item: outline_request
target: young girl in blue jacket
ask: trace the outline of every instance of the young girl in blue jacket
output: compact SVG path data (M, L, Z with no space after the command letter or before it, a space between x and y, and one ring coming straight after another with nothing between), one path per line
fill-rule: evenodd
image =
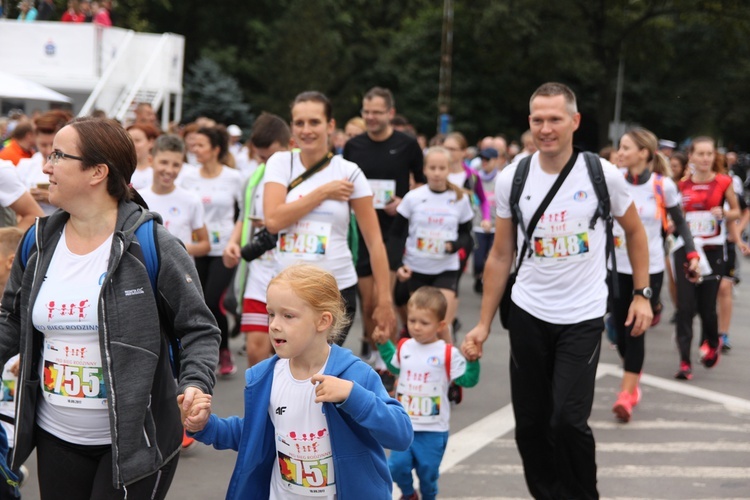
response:
M349 351L334 344L334 340L346 323L345 309L334 276L319 268L311 265L294 265L284 270L270 282L267 294L269 332L276 355L246 371L245 417L220 418L212 415L202 430L185 421L197 440L220 449L232 449L239 452L226 499L307 498L314 496L324 498L391 499L392 482L383 447L404 451L411 445L413 434L410 418L398 401L388 396L377 373Z

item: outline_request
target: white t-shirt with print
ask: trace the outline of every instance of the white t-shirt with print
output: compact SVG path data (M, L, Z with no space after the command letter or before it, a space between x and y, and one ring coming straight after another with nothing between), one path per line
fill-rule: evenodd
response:
M279 359L275 366L268 412L274 427L277 459L271 476L270 499L308 498L312 497L334 499L336 494L335 475L330 434L322 403L316 403L315 385L309 380L296 380L291 373L288 359ZM324 373L325 366L318 373Z
M589 176L582 152L569 175L539 221L532 236L531 244L533 256L524 260L512 291L512 301L536 318L555 324L574 324L605 315L608 293L606 282L606 228L603 220L597 219L594 229L589 230L589 223L596 210L598 200ZM538 151L532 157L530 168L519 202L526 226L559 175L547 174L540 168ZM606 184L610 195L611 212L616 217L623 216L632 202L625 179L615 166L605 160L601 160ZM511 210L509 201L512 182L518 164L511 164L498 175L495 192L498 217L511 219ZM519 223L517 235L517 252L521 250L524 239Z
M21 159L16 167L19 177L25 186L30 189L38 187L39 184L45 184L49 185L49 176L43 172L43 167L46 161L43 157L41 153L37 152L30 158ZM45 215L50 215L57 210L57 207L46 202L38 202Z
M460 266L458 253L445 253L445 243L457 241L459 225L471 221L474 215L468 195L464 194L460 200L451 188L441 193L433 192L428 185L422 185L406 194L397 209L398 213L409 220L409 229L403 262L415 272L433 275L448 271L458 270Z
M149 166L141 170L136 168L131 177L131 183L133 188L140 192L142 190L149 187L153 182L153 168Z
M151 187L140 190L139 193L147 204L150 210L159 214L162 218L164 227L173 235L186 244L192 244L192 232L204 227L204 210L201 201L196 194L177 186L171 193L163 194L154 193Z
M74 254L68 248L64 230L58 243L33 308L32 317L34 328L43 334L42 360L39 364L41 384L41 396L38 400L37 423L44 430L68 442L85 445L98 445L111 443L109 415L107 400L109 389L105 384L99 337L98 300L105 279L112 243L112 235L96 249L85 255Z
M350 207L348 202L330 200L326 200L298 221L280 232L275 255L279 271L296 262L305 261L315 264L331 273L336 279L340 290L354 286L358 281L352 258L347 242L350 216ZM326 167L319 171L287 193L286 201L291 203L333 180L347 180L353 183L354 188L349 200L372 196L371 188L365 176L356 164L336 155ZM305 171L298 153L277 152L268 160L265 173L265 182L281 184L286 187L293 180ZM290 170L290 157L293 153L293 164Z
M446 343L442 339L428 344L422 344L413 339L409 339L402 344L400 352L395 354L391 360L391 365L398 367L400 372L395 396L401 403L411 418L414 431L444 432L449 430L449 426L451 406L447 396L450 382L462 376L466 371L466 360L455 346L451 346L450 381L446 369Z
M243 181L241 174L237 170L224 166L220 174L213 178L205 178L200 176L200 169L184 169L182 174L178 179L179 185L185 189L198 195L204 207L204 220L208 231L211 248L208 256L217 257L221 256L234 228L235 204L239 205L241 198Z
M648 238L649 256L649 274L656 274L664 271L665 265L662 231L662 222L657 205L655 181L656 174L652 174L644 184L636 185L625 182L632 197ZM633 270L628 256L624 231L622 227L615 221L613 231L615 243L615 254L618 273L633 275ZM670 178L662 177L663 197L666 208L681 206L681 197L677 186ZM607 265L611 270L611 261Z
M21 356L17 354L10 358L6 363L2 372L2 395L0 398L0 414L15 418L15 398L17 391L17 386L18 382L17 377L10 369ZM9 448L14 448L14 426L10 423L4 421L0 421L2 426L6 433Z
M10 161L0 160L0 207L7 207L16 202L27 190L19 177L14 164Z

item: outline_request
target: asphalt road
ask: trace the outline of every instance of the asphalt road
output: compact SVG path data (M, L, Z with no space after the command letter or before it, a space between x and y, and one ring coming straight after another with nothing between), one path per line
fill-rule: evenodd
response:
M687 382L673 380L679 359L672 338L674 328L669 322L671 309L666 291L663 296L666 307L661 324L648 332L645 369L642 381L643 399L629 424L617 423L611 411L619 386L620 366L617 352L609 348L605 339L599 368L593 412L590 420L597 442L599 489L603 498L638 499L669 499L750 498L750 292L750 272L745 272L746 282L737 288L731 336L734 348L714 369L707 370L695 362L694 380ZM464 391L464 401L453 409L449 446L441 468L440 498L508 499L529 497L514 440L508 376L508 342L506 333L497 322L483 356L481 380L475 388ZM237 454L199 445L183 454L168 499L223 499ZM243 412L244 357L235 355L239 370L233 378L219 380L215 389L214 412L220 416L237 415ZM462 281L459 317L465 333L476 320L481 298L471 290L472 280L466 275ZM33 475L22 490L24 499L39 499L35 475L34 456L27 464ZM359 347L360 328L356 323L345 345L354 349ZM232 340L233 352L240 350L242 338ZM750 260L744 260L745 268L750 270Z

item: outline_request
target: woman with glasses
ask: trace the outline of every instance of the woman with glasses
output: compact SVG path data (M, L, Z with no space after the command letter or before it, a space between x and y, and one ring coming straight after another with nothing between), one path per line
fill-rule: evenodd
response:
M16 256L0 307L0 363L18 352L22 354L17 393L16 441L13 462L22 464L36 446L41 499L96 498L164 498L175 471L182 439L180 399L188 409L196 399L213 390L220 332L203 300L196 270L184 247L159 224L153 223L153 233L135 236L136 229L156 217L132 201L134 193L128 185L136 164L135 148L127 132L114 121L85 118L75 120L57 132L44 170L50 177L50 202L62 209L40 220L24 238L21 254ZM171 367L166 328L179 332L181 343L177 381ZM157 251L158 274L150 275L144 254ZM209 401L196 406L197 417L207 419Z
M335 127L330 100L320 92L308 91L298 95L291 106L292 133L300 152L278 152L267 161L265 178L264 197L265 224L268 231L279 236L275 255L279 270L299 261L311 262L333 273L346 303L348 317L352 318L355 312L357 276L347 240L351 211L355 216L363 239L369 251L372 273L378 292L373 318L376 324L390 333L395 326L395 318L392 307L388 262L373 202L372 191L363 173L356 164L330 154L329 138ZM349 328L338 340L343 344Z

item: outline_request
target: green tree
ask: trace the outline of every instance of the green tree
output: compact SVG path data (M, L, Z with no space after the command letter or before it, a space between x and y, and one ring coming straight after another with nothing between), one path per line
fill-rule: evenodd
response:
M226 124L234 123L243 126L249 126L253 119L250 113L250 106L244 102L244 97L235 79L224 72L216 62L207 58L201 58L191 65L185 79L184 86L184 116L186 121L191 121L200 116L205 116Z

